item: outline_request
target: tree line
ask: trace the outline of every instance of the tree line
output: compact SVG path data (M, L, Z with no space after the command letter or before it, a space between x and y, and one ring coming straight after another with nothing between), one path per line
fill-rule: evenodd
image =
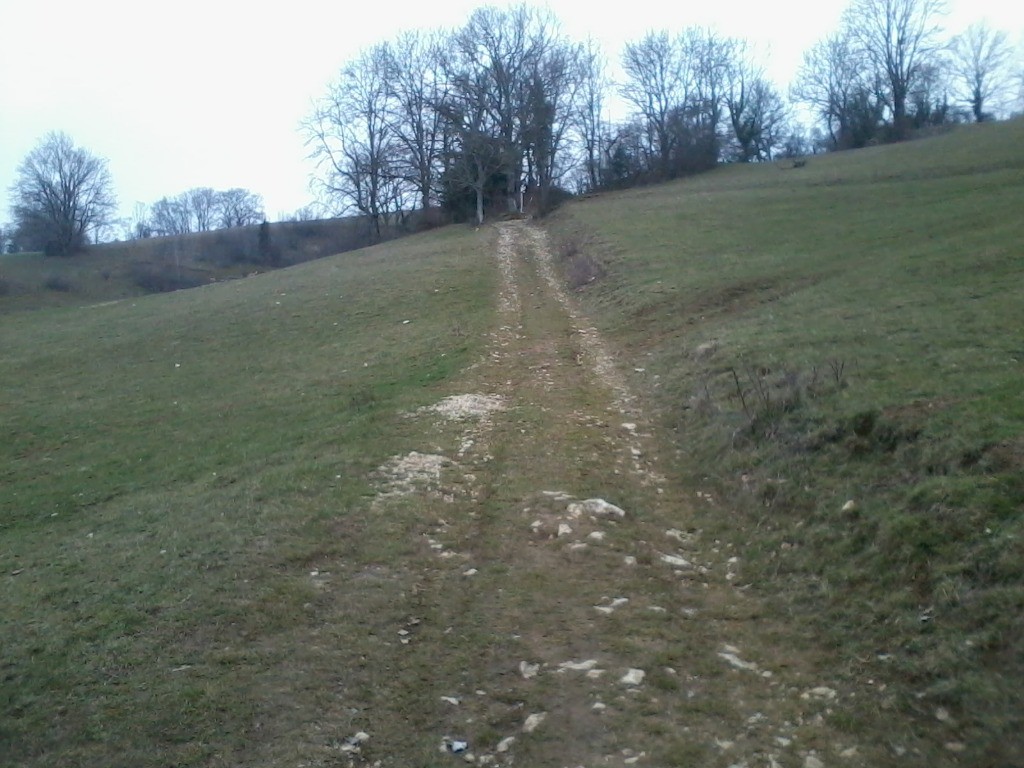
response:
M322 199L336 211L364 215L373 233L417 209L440 208L457 220L483 221L486 213L546 209L564 195L657 181L706 170L722 162L753 162L905 139L920 129L950 123L995 119L1015 78L1024 87L1024 71L1012 72L1013 51L1006 34L977 23L950 41L941 35L942 0L851 0L838 29L807 51L795 80L785 93L771 81L748 42L696 26L677 32L653 31L623 48L620 83L610 81L606 59L594 43L569 40L551 12L526 6L477 9L460 29L408 32L362 51L340 71L303 125ZM604 117L614 98L628 107L628 117L615 123ZM814 124L805 128L797 117L800 106L811 115Z
M302 133L317 170L315 180L323 209L332 214L356 213L365 219L372 239L388 226L405 223L411 211L442 212L438 217L420 215L416 221L471 220L479 222L494 212L546 211L567 195L665 180L706 170L722 162L755 162L905 139L921 129L950 123L987 120L1003 114L1014 82L1024 96L1024 70L1005 33L977 23L950 41L941 32L943 0L851 0L837 29L807 51L794 81L785 92L769 78L749 43L702 27L652 32L624 46L618 83L609 78L607 60L596 43L570 40L550 11L530 7L480 8L456 29L408 32L364 50L344 65L302 125ZM51 133L23 160L12 188L14 222L0 232L9 249L72 253L115 222L116 201L106 162L74 144L65 133ZM258 224L264 217L261 197L239 188L222 191L201 187L143 206L121 224L126 239ZM613 122L607 116L613 103L625 106L626 117ZM808 112L813 125L803 126L798 107Z
M219 191L207 187L193 188L172 197L164 197L150 206L138 202L130 218L116 219L117 203L112 180L105 160L78 146L64 132L51 132L29 153L18 168L16 181L11 189L14 223L0 228L0 252L41 251L49 255L70 255L83 249L92 241L99 241L101 232L119 225L124 239L136 239L257 225L265 220L262 196L240 188Z

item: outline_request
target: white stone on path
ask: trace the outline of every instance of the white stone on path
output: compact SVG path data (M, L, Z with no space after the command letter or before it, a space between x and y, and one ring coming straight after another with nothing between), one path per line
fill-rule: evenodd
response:
M560 670L581 671L587 671L596 667L598 663L596 659L591 659L579 662L566 661L558 665Z
M620 508L602 499L594 498L579 502L573 502L568 505L567 510L570 515L577 516L584 514L592 515L602 517L613 517L624 518L626 513Z
M684 558L674 555L663 554L660 558L661 561L674 567L687 568L692 567L692 564Z
M522 729L524 733L532 733L544 720L547 714L546 712L542 712L529 715L524 723Z
M620 680L619 682L626 685L640 685L643 681L646 675L644 671L640 669L631 668L627 672Z
M530 679L536 676L540 668L540 663L532 664L522 660L519 665L519 671L524 679Z
M801 699L806 700L813 698L829 700L834 700L837 696L837 692L831 688L823 686L819 686L811 689L801 694Z

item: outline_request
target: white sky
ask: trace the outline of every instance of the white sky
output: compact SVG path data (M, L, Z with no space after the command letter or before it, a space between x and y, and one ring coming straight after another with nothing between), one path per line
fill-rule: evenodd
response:
M265 5L235 0L179 0L163 3L128 3L121 0L0 0L0 222L10 221L8 188L22 159L49 130L64 130L79 145L108 160L123 215L137 202L150 203L193 187L242 187L262 195L271 220L311 202L308 180L312 170L298 125L345 61L369 44L394 37L401 29L458 26L481 0L393 0L353 3L343 0L295 0ZM806 48L834 29L847 0L722 0L703 4L646 0L552 0L548 3L573 39L596 38L611 61L617 61L624 42L637 39L650 29L678 30L693 24L714 26L722 34L746 38L769 56L769 71L782 86L789 83ZM1024 4L1017 0L951 0L946 26L953 32L980 18L1008 31L1014 41L1024 40Z

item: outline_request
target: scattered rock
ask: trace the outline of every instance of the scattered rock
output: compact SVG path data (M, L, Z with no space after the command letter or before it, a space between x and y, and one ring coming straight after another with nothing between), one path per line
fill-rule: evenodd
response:
M804 768L825 768L825 763L816 756L812 754L805 757L804 764Z
M547 714L546 712L542 712L529 715L524 723L522 730L525 733L532 733L544 720Z
M637 563L637 558L633 556L628 556L628 555L624 557L624 564L628 566L635 566Z
M599 701L592 705L591 709L595 711L602 711L606 709L606 705Z
M955 721L947 709L943 707L936 708L935 715L936 719L948 725L956 725Z
M534 677L538 674L540 668L540 664L531 664L525 661L520 661L519 668L520 673L524 679L530 679Z
M952 741L944 744L944 746L947 750L952 752L959 753L966 751L966 745L962 742Z
M859 507L858 503L854 500L850 499L843 504L841 511L845 513L852 513L858 511Z
M801 699L806 700L813 698L828 700L834 700L837 696L837 692L831 688L823 686L819 686L811 689L801 694Z
M345 739L345 740L341 747L342 752L356 753L360 752L362 745L370 739L370 735L366 732L360 731L353 735Z
M645 671L640 669L631 668L627 672L619 681L621 684L638 686L642 683L646 675Z
M569 535L573 532L571 527L567 524L563 523L560 523L557 532L557 536L560 537L565 535Z
M420 410L437 413L449 420L462 420L482 417L494 411L501 410L504 406L503 399L496 395L467 394L448 397L433 406L428 406Z
M840 758L848 759L856 757L858 755L858 751L856 747L851 747L841 750L839 754Z
M685 568L693 567L692 564L684 558L674 555L663 554L659 557L661 561L674 567Z
M695 348L694 353L695 357L699 360L707 359L715 354L719 347L719 342L716 340L712 340L702 343Z
M570 661L559 664L559 670L562 671L568 670L573 671L586 671L594 669L598 663L596 659L591 659L579 662L574 662Z
M507 752L515 741L517 737L513 736L509 736L501 740L498 744L496 748L496 752L501 753Z
M584 514L602 517L613 517L624 518L626 513L620 508L602 499L594 498L579 502L573 502L568 505L567 511L570 515L577 516Z
M603 531L594 531L589 533L587 538L594 541L599 542L603 541L606 535Z
M441 751L447 751L456 754L461 754L467 752L469 746L467 741L461 740L455 740L445 737L442 742Z
M458 706L461 700L455 697L445 696L440 697L441 700L450 704L454 706Z
M470 577L476 575L478 572L478 570L474 568L471 568L465 571L464 571L462 575L466 577Z
M758 666L754 663L746 661L740 658L738 649L731 646L725 646L723 651L718 653L718 656L726 661L735 668L748 671L759 672Z

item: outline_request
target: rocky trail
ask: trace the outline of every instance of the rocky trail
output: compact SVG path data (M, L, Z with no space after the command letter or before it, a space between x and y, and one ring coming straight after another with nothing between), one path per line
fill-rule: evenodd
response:
M501 271L500 320L485 357L465 373L463 390L408 417L420 446L380 467L372 514L391 520L413 556L403 569L384 564L347 576L382 582L380 598L367 603L366 631L379 640L364 660L362 699L342 716L348 737L332 745L346 762L365 765L684 766L800 767L876 765L891 757L893 745L862 744L840 727L847 693L829 679L811 638L792 637L783 617L768 616L745 584L743 553L722 546L691 525L689 509L714 500L665 480L671 455L652 429L611 351L560 285L544 231L527 222L508 222L494 229L494 251Z

